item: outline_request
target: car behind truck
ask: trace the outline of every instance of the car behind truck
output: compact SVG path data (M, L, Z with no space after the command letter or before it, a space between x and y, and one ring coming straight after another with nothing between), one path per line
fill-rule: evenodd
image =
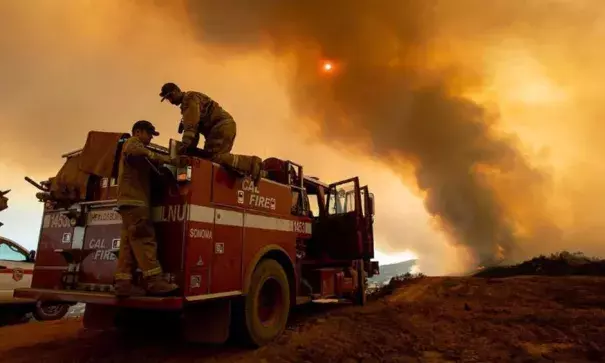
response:
M330 184L305 175L302 165L272 157L262 162L266 175L256 186L250 178L217 164L192 155L184 168L160 166L152 183L152 215L158 239L158 255L166 277L181 287L179 296L116 298L113 294L113 276L119 251L121 220L116 208L117 170L122 144L131 135L93 131L89 135L84 148L64 155L66 162L57 176L41 183L25 178L42 191L37 195L45 204L32 286L15 290L15 297L36 299L46 303L69 302L86 302L83 326L93 328L120 326L120 317L149 312L152 320L159 312L176 313L183 336L190 341L222 343L233 333L254 347L264 345L284 331L291 307L321 299L346 299L359 304L365 304L366 278L378 273L378 263L370 260L374 257L373 229L374 199L367 186L362 186L357 177ZM178 142L171 140L168 148L152 144L148 147L156 152L175 155Z
M28 287L31 285L35 256L35 251L28 251L22 246L16 242L4 237L0 237L0 326L14 323L25 322L28 318L30 312L36 320L41 321L57 320L63 318L67 313L69 308L69 304L50 304L32 299L22 299L13 297L15 288Z

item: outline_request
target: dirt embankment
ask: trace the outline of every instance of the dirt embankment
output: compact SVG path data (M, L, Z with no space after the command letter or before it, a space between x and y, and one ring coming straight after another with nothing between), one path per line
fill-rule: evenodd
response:
M232 362L477 362L572 362L605 361L605 277L532 277L500 278L424 278L405 281L390 294L370 303L365 307L315 308L296 314L286 334L273 344L255 351L243 351L231 346L201 347L181 343L169 333L159 331L142 337L125 337L113 332L105 333L82 331L78 319L49 323L33 323L0 329L0 361L4 363L29 362Z

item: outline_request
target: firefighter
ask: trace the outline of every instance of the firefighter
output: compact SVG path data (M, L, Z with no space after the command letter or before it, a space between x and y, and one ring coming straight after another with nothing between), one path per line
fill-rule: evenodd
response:
M150 198L152 163L157 164L165 163L180 166L178 161L167 156L153 152L146 147L154 136L160 135L149 121L142 120L136 122L132 128L132 137L126 140L122 148L119 169L118 179L117 202L122 221L121 237L117 267L115 278L115 292L117 296L144 295L166 295L177 290L178 286L165 280L162 276L162 269L157 259L157 244L154 227L150 218ZM137 287L132 284L132 272L135 267L135 263L142 271L144 288Z
M218 163L237 170L243 173L251 175L257 184L262 174L262 161L258 156L236 155L231 153L236 135L236 124L232 116L215 101L205 94L194 91L182 91L175 83L167 83L162 86L160 95L162 103L166 98L173 105L180 106L182 118L179 128L179 133L183 133L180 154L191 153L196 149L200 138L200 134L204 135L205 141L202 153L204 157Z

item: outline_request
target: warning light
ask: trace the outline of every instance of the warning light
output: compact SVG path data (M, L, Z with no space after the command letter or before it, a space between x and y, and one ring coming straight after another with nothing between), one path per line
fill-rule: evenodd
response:
M332 63L328 62L325 62L323 66L324 71L329 72L333 69L333 67Z

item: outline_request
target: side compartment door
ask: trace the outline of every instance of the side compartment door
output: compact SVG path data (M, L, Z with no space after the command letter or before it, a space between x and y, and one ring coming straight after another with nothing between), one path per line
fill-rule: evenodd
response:
M121 226L122 222L121 217L114 205L102 206L97 206L91 205L86 218L86 225L81 227L76 227L76 229L82 229L83 238L79 241L73 240L72 249L82 249L78 288L93 290L106 291L113 283L114 275L117 264L117 256L119 251Z
M50 211L45 208L41 228L35 264L35 272L33 276L32 283L32 288L39 288L56 289L62 287L62 275L67 270L68 262L61 251L71 253L75 250L81 250L81 244L83 236L81 228L76 228L72 226L70 220L65 211ZM75 240L75 247L71 247L74 245Z
M359 179L354 177L330 185L326 195L326 208L327 214L319 223L321 234L322 244L332 259L354 259L361 258L364 252L363 239L365 227L363 216L363 212L362 201L360 192Z
M219 206L215 209L212 261L210 279L210 293L214 294L219 293L231 292L241 290L242 262L244 223L245 216L242 209L237 208L223 208Z

